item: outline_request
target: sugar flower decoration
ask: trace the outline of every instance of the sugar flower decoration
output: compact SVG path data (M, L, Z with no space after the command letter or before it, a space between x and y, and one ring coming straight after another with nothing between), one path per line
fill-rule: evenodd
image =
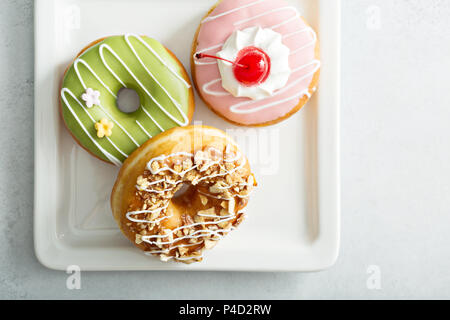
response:
M82 98L85 102L87 107L90 108L94 106L95 105L100 105L100 92L96 90L90 89L92 88L87 88L85 93L82 96Z
M104 118L99 121L100 122L95 123L95 128L97 131L97 136L100 138L106 137L110 137L112 134L112 128L114 127L114 123L105 118Z

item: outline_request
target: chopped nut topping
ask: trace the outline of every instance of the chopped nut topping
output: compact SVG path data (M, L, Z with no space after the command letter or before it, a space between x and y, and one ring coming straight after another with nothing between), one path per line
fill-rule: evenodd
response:
M199 211L194 219L194 221L197 216L203 218L203 217L197 215L202 214L200 215L214 216L215 214L215 208L213 207L210 208L206 210L203 210Z
M202 216L196 215L194 218L195 223L199 223L204 222L204 217Z
M149 186L149 182L141 175L142 176L139 176L137 180L137 184L141 189L145 189Z
M169 261L171 257L167 255L163 254L160 254L160 260L164 262L165 262Z
M193 219L192 218L189 214L183 214L182 216L182 220L184 225L190 225L194 223Z
M206 205L208 202L208 198L205 196L200 194L199 196L201 201L202 205Z
M223 192L223 190L224 189L220 188L220 184L218 181L217 183L210 187L209 190L211 193L215 194L219 194Z
M154 161L153 163L152 161L151 168L153 171L157 171L160 167L158 162L156 161Z
M248 174L248 169L239 167L243 160L236 158L235 147L227 145L224 156L220 150L213 148L209 148L195 152L193 157L179 155L151 162L150 170L146 170L137 179L136 185L138 189L136 196L140 204L138 208L130 206L129 211L144 211L137 218L143 222L129 222L125 225L136 234L135 244L143 243L142 237L146 236L153 251L157 247L165 252L159 255L162 261L167 261L174 257L185 263L190 263L202 259L202 250L214 247L221 236L229 232L231 227L240 224L243 219L243 215L235 212L247 204L247 198L255 182L252 174ZM198 194L200 201L185 203L191 211L195 205L199 206L195 215L189 211L181 215L181 221L170 229L164 226L173 225L178 219L172 219L168 225L164 220L169 218L169 214L166 208L183 183L197 186L208 194Z
M178 251L181 256L185 255L189 250L187 247L178 247Z
M217 243L217 241L207 240L204 241L205 245L205 249L212 249Z

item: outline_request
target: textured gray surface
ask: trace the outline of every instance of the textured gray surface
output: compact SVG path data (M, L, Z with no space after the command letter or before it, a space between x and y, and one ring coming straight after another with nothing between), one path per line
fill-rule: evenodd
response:
M342 95L342 245L339 260L333 268L324 272L307 274L247 273L94 272L82 274L82 290L66 290L67 273L48 270L39 264L34 255L33 242L33 0L1 0L0 5L0 115L0 270L0 298L62 298L66 299L93 298L145 299L184 298L249 298L253 299L332 298L450 298L450 232L450 196L450 151L448 147L450 108L449 72L450 68L450 0L343 0ZM370 290L367 285L368 269L373 264L381 270L381 290Z

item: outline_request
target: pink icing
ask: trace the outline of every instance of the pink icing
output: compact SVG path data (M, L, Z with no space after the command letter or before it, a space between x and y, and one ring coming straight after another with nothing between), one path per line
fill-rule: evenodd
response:
M289 63L292 73L286 86L275 92L274 96L262 100L256 101L246 98L236 98L223 89L219 70L216 60L210 59L196 60L196 81L204 99L220 114L233 121L247 125L259 124L272 121L284 116L297 106L300 99L305 95L309 97L311 93L308 89L311 83L314 73L320 66L320 62L315 59L315 48L316 36L314 32L300 17L295 7L290 6L283 0L223 0L202 22L198 37L197 53L215 54L221 50L223 44L234 31L256 26L264 28L271 28L283 36L283 43L289 47L291 53ZM206 91L202 88L206 87Z

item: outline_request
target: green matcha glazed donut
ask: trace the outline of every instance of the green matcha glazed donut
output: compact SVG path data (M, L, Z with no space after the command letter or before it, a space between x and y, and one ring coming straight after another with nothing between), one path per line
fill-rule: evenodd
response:
M114 36L99 40L90 45L78 56L67 70L63 80L61 92L61 112L65 123L74 138L81 146L100 159L120 166L131 153L150 138L173 127L188 125L192 118L194 110L194 99L192 87L188 76L183 66L173 54L156 40L143 36L128 34L123 36ZM141 107L133 113L122 112L117 106L117 93L123 88L133 89L139 94Z

